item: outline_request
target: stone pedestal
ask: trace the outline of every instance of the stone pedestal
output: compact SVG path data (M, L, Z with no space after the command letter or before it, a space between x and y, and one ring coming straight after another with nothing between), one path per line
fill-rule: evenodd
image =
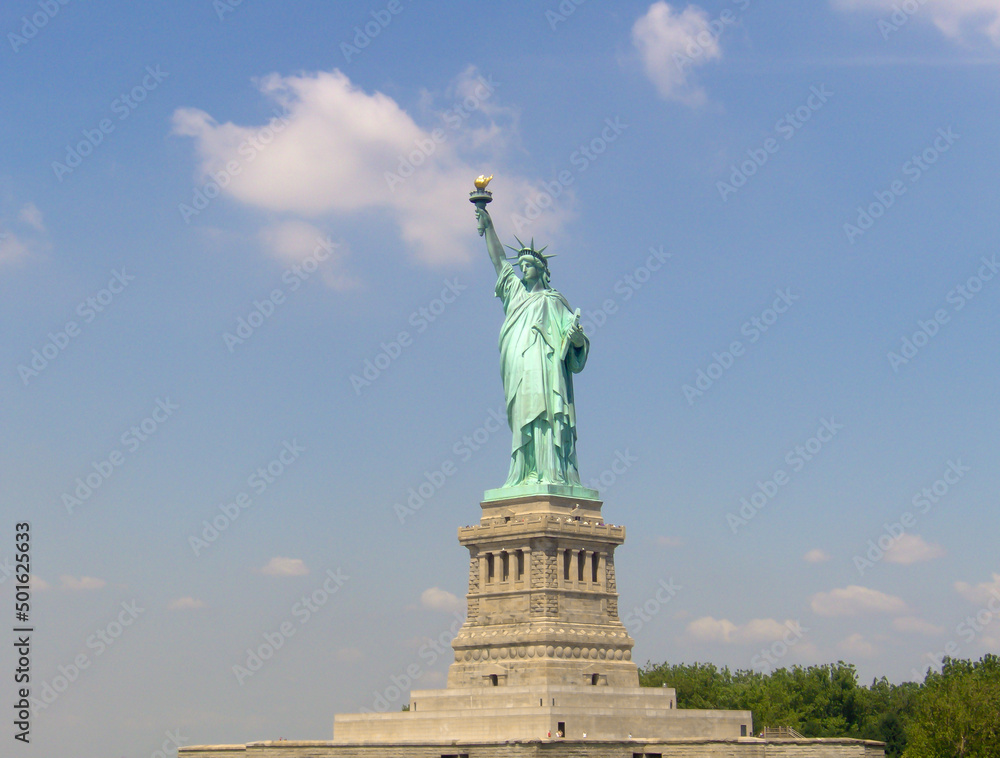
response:
M601 515L601 501L548 494L483 501L480 524L459 529L459 542L470 551L468 618L453 642L455 661L449 669L448 687L503 686L592 686L639 687L637 667L631 660L632 640L619 618L613 550L625 541L625 528L605 523Z
M574 497L566 487L538 485L514 490L515 496L499 499L494 489L482 503L480 524L458 529L459 542L469 550L468 616L452 644L456 657L449 669L447 690L412 691L408 712L335 716L333 744L368 744L422 742L437 740L490 741L587 738L607 740L650 739L735 739L753 734L750 712L676 710L676 692L670 688L641 688L632 655L633 641L619 618L614 552L625 541L625 528L604 522L596 491L581 489Z

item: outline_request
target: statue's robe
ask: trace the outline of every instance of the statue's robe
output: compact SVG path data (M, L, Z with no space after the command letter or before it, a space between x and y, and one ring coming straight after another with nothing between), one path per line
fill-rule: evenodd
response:
M589 340L584 336L584 345L577 347L568 341L567 334L576 319L565 298L552 288L530 293L509 263L505 262L498 277L496 293L503 303L505 318L500 333L499 344L508 423L512 431L511 465L505 487L528 483L580 484L576 451L576 422L572 375L584 369L589 349Z

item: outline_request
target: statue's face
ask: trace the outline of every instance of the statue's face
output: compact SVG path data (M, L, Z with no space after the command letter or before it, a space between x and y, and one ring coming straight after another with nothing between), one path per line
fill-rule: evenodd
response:
M520 259L520 266L524 280L529 283L533 283L541 277L541 270L536 261L532 258L526 256Z

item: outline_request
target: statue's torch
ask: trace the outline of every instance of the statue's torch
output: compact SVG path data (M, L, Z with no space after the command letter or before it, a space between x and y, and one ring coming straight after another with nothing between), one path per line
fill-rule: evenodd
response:
M475 188L470 194L470 200L479 210L485 210L486 205L492 201L492 193L485 188L492 179L492 174L488 177L481 175L474 180Z

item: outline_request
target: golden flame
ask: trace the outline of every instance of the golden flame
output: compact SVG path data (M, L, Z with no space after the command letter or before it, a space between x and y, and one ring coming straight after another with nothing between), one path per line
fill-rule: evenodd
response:
M486 177L485 175L481 175L474 180L475 187L480 190L484 190L492 179L493 175Z

